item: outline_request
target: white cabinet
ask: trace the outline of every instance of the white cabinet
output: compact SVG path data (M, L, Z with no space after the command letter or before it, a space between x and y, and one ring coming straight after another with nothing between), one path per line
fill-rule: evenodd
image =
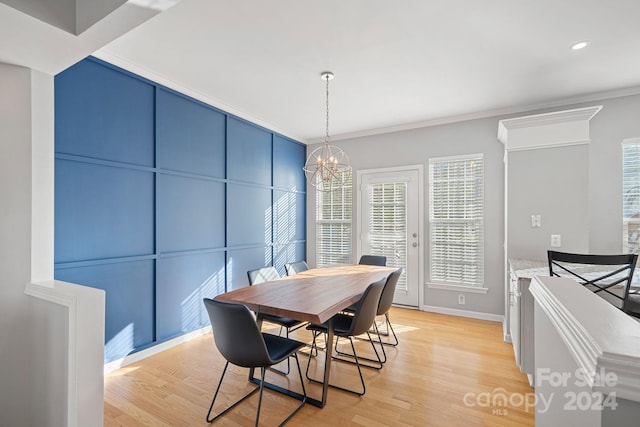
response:
M539 275L548 277L548 266L546 262L514 259L509 261L509 316L510 320L509 327L516 363L522 372L527 374L530 384L534 385L535 370L534 343L534 300L529 290L532 277Z
M509 331L514 351L516 363L520 368L521 365L521 348L522 350L520 329L522 322L521 317L520 306L521 294L517 276L510 266L509 273L509 316L510 320L509 327Z

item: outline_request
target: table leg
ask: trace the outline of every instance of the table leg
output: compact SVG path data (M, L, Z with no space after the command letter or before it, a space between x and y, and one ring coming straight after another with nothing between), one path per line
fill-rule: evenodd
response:
M333 350L333 345L332 345L334 334L333 320L331 318L328 322L327 340L325 356L326 358L324 369L324 376L322 384L322 395L321 399L317 399L307 396L306 403L322 409L326 404L327 396L329 385L330 369ZM264 381L263 386L269 389L289 396L301 400L305 397L301 394L279 386L267 381ZM249 381L255 384L259 384L260 383L259 379L254 376L254 370L252 367L249 371ZM261 321L257 324L261 327ZM314 381L319 383L319 381L313 380Z
M322 408L326 405L327 394L329 386L330 374L331 360L332 362L333 345L334 331L333 320L332 318L328 321L327 336L327 341L325 345L326 349L326 358L324 370L324 375L322 397Z

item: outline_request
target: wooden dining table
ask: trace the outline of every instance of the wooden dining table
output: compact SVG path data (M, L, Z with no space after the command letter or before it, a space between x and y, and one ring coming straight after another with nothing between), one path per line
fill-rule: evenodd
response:
M328 331L321 399L307 398L308 403L321 408L326 405L332 356L333 328L331 317L359 300L364 291L370 284L386 278L398 268L357 264L359 265L343 265L312 269L290 276L234 290L217 296L216 300L243 304L255 312L290 318L318 324L328 322ZM303 395L273 384L265 382L265 387L301 399ZM251 371L249 380L257 382Z

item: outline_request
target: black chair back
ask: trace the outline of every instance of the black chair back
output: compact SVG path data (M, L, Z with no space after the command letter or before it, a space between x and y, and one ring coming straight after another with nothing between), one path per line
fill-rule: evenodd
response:
M300 261L285 264L285 269L288 276L290 276L304 271L309 270L309 266L307 264L304 260Z
M267 267L259 268L260 269L251 270L247 272L250 285L256 284L273 280L280 278L280 276L276 269L272 265Z
M549 272L551 276L562 277L569 277L589 288L595 293L603 292L620 301L620 307L623 311L628 312L627 303L632 279L638 256L637 254L608 255L602 255L567 253L554 251L548 251ZM612 288L617 285L623 286L622 292L612 292ZM608 266L599 270L598 266Z
M359 261L359 264L371 265L382 266L386 266L386 256L370 255L362 255Z
M269 366L271 362L263 337L252 314L246 306L238 304L227 303L205 298L204 303L208 313L213 331L214 340L218 349L225 359L235 365L243 367L254 367Z
M393 302L394 295L397 283L402 272L402 269L398 269L398 270L391 273L387 279L382 292L378 306L377 315L382 315L386 313L390 309Z
M377 309L383 289L386 283L386 278L369 285L363 294L360 300L356 303L355 308L354 317L351 323L349 330L344 333L344 336L356 336L368 331L375 319L377 313Z

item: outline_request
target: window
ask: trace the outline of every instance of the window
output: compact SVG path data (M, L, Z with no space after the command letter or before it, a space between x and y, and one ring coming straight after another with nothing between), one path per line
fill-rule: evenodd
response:
M623 165L622 194L623 228L623 253L639 253L640 241L640 138L625 140L622 145L622 161Z
M316 192L316 267L321 267L337 263L351 263L352 217L352 179L350 172L343 185L330 192Z
M429 161L429 214L430 236L430 280L434 283L462 286L483 287L484 277L484 249L483 218L484 214L483 179L484 171L482 154L468 156L441 158L434 158Z

